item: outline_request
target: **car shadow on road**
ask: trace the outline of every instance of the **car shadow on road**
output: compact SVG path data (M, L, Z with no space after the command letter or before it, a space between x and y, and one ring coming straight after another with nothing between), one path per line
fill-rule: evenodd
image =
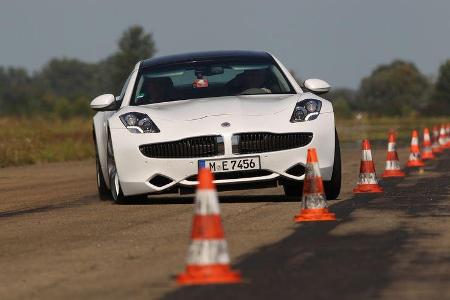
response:
M299 202L299 199L296 197L287 197L283 195L219 195L220 203L236 203L273 202ZM126 204L131 205L166 205L181 204L192 205L194 201L194 194L189 196L175 196L153 197L143 198L127 202Z
M436 233L432 233L426 229L411 231L405 222L401 222L396 226L380 232L375 231L370 233L359 230L337 234L335 230L338 225L349 225L356 220L352 213L359 208L380 216L386 213L400 214L417 218L435 215L449 215L450 207L446 202L448 198L447 191L443 192L442 188L448 189L450 162L450 155L439 158L439 163L434 163L434 172L441 172L444 176L433 178L425 176L412 179L409 186L395 188L399 181L382 182L386 190L385 195L368 197L360 195L334 204L330 208L339 217L337 222L299 224L292 234L276 243L261 248L240 258L234 267L242 272L245 282L237 285L218 285L181 287L165 295L164 299L321 299L370 299L380 297L383 289L395 279L394 266L402 252L411 251L411 241L426 238L436 238ZM449 256L443 253L441 257L426 260L426 256L409 262L411 266L427 265L428 271L434 265L439 268L443 262L449 264ZM437 275L430 274L430 280L442 281ZM418 274L403 274L412 278Z
M75 200L60 202L39 206L29 208L12 210L6 211L0 211L0 219L25 215L37 213L42 213L57 210L75 207L86 205L92 202L93 199L97 199L95 195L89 195Z

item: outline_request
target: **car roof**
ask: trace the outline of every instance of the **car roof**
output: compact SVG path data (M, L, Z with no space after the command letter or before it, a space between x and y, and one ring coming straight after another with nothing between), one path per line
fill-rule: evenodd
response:
M266 52L260 51L231 50L224 51L212 51L196 52L164 56L143 60L139 68L148 68L163 65L170 64L174 64L186 62L203 61L207 60L220 59L248 59L269 60L273 59L271 55Z

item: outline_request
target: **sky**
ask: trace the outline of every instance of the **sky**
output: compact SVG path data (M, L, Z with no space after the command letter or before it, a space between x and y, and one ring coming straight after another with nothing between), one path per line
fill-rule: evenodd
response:
M127 0L0 0L0 65L26 67L30 72L38 70L52 57L76 58L89 62L96 62L117 50L117 41L124 30L131 25L142 25L147 32L152 32L158 50L156 56L194 51L231 49L264 50L275 55L301 78L322 78L337 87L357 88L362 78L369 75L376 66L399 58L414 62L426 76L436 76L440 64L450 58L450 1L424 0L272 0L223 0L219 1L181 0L177 1Z

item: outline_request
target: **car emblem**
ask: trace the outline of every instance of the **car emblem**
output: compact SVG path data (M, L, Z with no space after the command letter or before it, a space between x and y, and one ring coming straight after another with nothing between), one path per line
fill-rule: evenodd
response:
M220 125L223 127L229 127L232 125L228 122L224 122Z

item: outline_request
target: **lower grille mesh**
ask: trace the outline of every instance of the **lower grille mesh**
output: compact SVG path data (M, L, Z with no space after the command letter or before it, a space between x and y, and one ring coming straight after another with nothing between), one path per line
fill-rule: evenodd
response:
M217 180L221 180L238 179L247 178L260 177L267 176L273 174L273 172L266 170L246 170L248 171L244 171L224 172L214 173L214 179ZM191 181L197 181L197 175L193 175L187 178L186 179L186 180Z

